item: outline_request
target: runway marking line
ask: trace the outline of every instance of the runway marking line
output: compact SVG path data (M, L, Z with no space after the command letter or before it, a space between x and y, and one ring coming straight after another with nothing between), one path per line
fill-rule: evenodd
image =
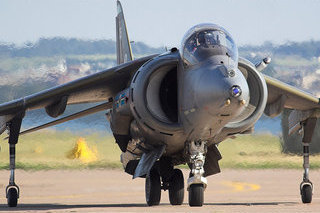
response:
M256 191L258 190L262 187L260 185L256 184L243 182L231 181L222 181L221 184L230 188L232 192L239 192ZM223 191L225 191L224 189Z

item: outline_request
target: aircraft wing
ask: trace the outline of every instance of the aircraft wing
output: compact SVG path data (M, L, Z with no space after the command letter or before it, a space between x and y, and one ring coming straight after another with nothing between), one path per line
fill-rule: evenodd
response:
M311 94L298 89L298 88L289 85L271 77L264 75L267 84L268 90L268 98L266 107L264 113L270 117L274 117L278 115L282 112L283 108L292 109L292 111L289 116L289 134L291 134L298 130L302 127L302 123L306 121L309 118L315 117L319 117L320 102L318 98Z
M304 110L308 110L316 108L320 108L319 99L313 95L298 89L295 87L289 85L271 77L264 75L264 77L266 81L268 89L268 96L267 105L270 105L269 106L273 104L282 102L280 105L285 108L291 109Z
M52 117L57 117L63 113L66 105L70 104L89 103L105 101L109 101L119 92L127 87L133 75L145 62L154 57L153 55L122 64L118 66L75 80L28 96L8 102L0 104L0 134L4 131L8 122L17 114L30 110L42 108L45 108L47 113ZM108 104L108 108L112 107Z

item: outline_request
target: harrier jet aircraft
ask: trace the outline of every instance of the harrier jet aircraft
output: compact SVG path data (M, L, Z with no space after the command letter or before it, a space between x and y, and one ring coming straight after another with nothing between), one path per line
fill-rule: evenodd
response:
M256 122L264 113L271 117L279 115L284 108L292 109L289 119L290 133L300 130L304 133L303 140L303 165L304 171L303 180L300 186L302 203L311 203L313 186L309 178L309 146L319 113L319 98L260 73L271 61L269 57L256 64L238 56L238 49L231 35L223 28L214 24L199 24L187 31L179 49L173 48L169 51L159 55L153 55L133 60L121 3L117 1L118 14L116 18L117 40L117 60L118 66L15 100L0 105L1 134L7 129L9 134L10 169L11 173L6 192L9 207L16 207L20 192L19 188L15 183L15 152L19 135L31 132L100 111L105 111L117 144L122 152L121 158L125 171L134 177L145 177L145 196L148 205L159 205L162 190L168 190L171 205L182 205L184 197L184 178L182 172L174 166L188 164L191 170L186 185L189 195L189 206L202 206L204 201L204 192L208 183L206 177L220 172L218 161L222 158L216 146L226 139L235 135L251 133ZM94 107L34 128L20 132L21 123L27 111L41 108L45 109L48 115L55 118L63 114L68 104L93 103L100 103Z

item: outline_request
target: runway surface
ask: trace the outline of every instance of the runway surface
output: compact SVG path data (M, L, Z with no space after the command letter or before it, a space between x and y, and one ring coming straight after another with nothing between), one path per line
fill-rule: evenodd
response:
M162 197L160 206L148 207L145 202L144 187L144 179L138 179L132 180L130 176L120 170L93 170L71 171L45 171L29 172L18 170L16 176L16 182L20 185L21 192L18 208L6 208L5 187L8 182L9 171L0 171L0 212L15 211L20 212L24 211L33 212L291 212L320 212L320 170L311 171L310 175L315 187L312 204L302 204L300 197L299 186L302 176L302 170L282 170L225 170L219 174L208 178L209 185L205 193L205 203L203 207L189 207L187 202L188 200L188 195L186 191L183 206L170 206L167 192L162 191ZM188 170L184 170L185 177L187 177Z

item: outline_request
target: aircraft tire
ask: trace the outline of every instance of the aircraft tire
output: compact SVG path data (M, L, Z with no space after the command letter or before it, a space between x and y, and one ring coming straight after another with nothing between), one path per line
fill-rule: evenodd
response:
M184 179L182 171L179 169L174 169L173 174L169 183L169 196L170 204L173 205L180 205L183 203L184 195Z
M18 192L16 188L9 188L9 189L7 193L7 202L9 207L16 207L18 202Z
M309 185L304 185L301 189L301 198L303 203L311 203L312 199L312 187Z
M189 188L189 206L194 207L198 206L202 206L204 201L204 188L203 184L191 184Z
M150 174L146 176L145 189L146 201L148 206L150 206L159 205L161 197L161 185L160 176L159 172L155 169L150 170Z

